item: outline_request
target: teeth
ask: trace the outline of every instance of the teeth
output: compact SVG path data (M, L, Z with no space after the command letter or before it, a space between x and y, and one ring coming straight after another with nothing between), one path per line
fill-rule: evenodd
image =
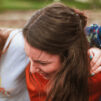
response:
M47 76L47 75L42 73L39 74L44 77L46 80Z
M38 72L44 79L48 79L48 74L46 74L42 72Z

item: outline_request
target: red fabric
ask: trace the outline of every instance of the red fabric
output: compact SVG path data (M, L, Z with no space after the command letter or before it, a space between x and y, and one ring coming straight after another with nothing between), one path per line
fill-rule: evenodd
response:
M46 85L48 81L41 76L42 75L37 74L33 74L31 78L29 70L29 64L28 67L26 69L26 80L28 91L29 91L30 101L45 101L46 95L45 90L44 92L45 86ZM89 101L99 101L99 100L101 96L101 72L97 74L96 75L89 78L89 86L90 92L89 97Z
M29 91L30 101L45 101L46 97L46 94L44 90L45 88L45 86L48 81L48 80L45 79L40 75L38 73L32 74L32 75L31 77L29 69L30 65L29 64L26 69L26 80L28 91Z
M90 92L89 90L90 95L89 93L90 98L89 96L89 101L99 101L99 100L101 96L101 72L97 74L96 75L89 78L89 88Z

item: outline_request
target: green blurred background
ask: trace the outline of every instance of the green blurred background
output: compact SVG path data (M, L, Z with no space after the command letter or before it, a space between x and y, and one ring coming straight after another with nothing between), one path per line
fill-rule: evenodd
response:
M0 27L20 27L20 28L24 26L24 25L28 19L32 14L35 10L39 9L46 6L47 5L53 2L62 2L71 7L76 8L83 10L86 10L88 17L90 17L92 18L89 18L88 22L89 24L92 23L97 23L101 24L100 20L101 16L101 0L0 0ZM95 22L93 22L94 19ZM91 21L92 19L92 22Z
M0 0L0 10L23 10L34 9L38 9L43 7L50 3L58 1L60 1L70 6L75 7L81 9L96 9L94 8L100 9L101 7L101 0Z

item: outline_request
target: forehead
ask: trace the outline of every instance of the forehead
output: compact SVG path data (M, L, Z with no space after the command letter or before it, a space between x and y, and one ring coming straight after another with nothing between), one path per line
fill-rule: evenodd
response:
M55 59L60 56L56 55L49 54L46 52L38 49L29 45L27 41L25 39L25 46L24 44L26 54L31 58L35 60L44 60L42 61L53 60Z

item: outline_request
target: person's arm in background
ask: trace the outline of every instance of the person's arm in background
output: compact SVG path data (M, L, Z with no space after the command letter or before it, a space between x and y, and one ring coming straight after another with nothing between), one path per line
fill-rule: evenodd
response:
M3 48L8 37L11 32L12 31L15 29L7 28L0 28L0 52L1 52Z
M101 26L96 25L98 24L94 24L90 26L85 28L86 33L88 40L89 43L91 48L89 49L88 53L91 59L91 63L90 63L92 68L91 72L93 75L101 71Z
M15 29L7 28L0 28L0 36L4 36L4 40L5 38L6 40L11 32L12 31Z

